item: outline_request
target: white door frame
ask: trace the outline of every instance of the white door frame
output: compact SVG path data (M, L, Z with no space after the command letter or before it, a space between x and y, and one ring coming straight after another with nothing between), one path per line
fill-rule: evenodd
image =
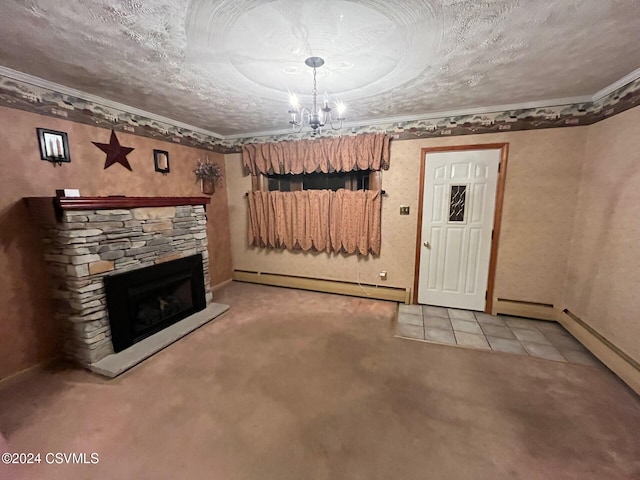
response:
M418 304L418 289L422 239L422 227L424 192L424 183L425 168L429 153L492 149L501 150L501 156L498 175L492 237L486 300L484 312L491 313L494 301L493 297L498 249L502 214L504 191L506 175L509 143L495 143L493 144L485 144L450 146L423 148L421 152L421 161L418 209L418 221L416 237L416 247L413 296L412 302Z

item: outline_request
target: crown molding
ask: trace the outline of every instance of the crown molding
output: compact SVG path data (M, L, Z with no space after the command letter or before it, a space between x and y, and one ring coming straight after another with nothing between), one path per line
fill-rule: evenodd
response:
M509 111L546 108L588 103L592 102L592 96L587 95L585 96L567 97L545 101L535 101L501 105L496 105L484 107L472 107L474 108L424 113L412 115L387 117L369 120L365 125L370 126L398 124L410 122L434 120L446 118L473 115L478 115ZM277 130L272 130L229 135L224 137L225 140L237 140L245 138L267 136L284 135L292 133L292 129L279 129ZM347 130L358 127L363 127L361 122L343 122L342 130Z
M370 121L369 124L374 125L389 123L398 123L414 121L439 119L441 118L488 114L500 112L535 109L554 107L592 102L590 96L577 96L564 98L539 101L534 101L511 104L497 105L445 111L431 112L415 115L387 117Z
M48 90L75 97L111 108L150 119L177 127L213 137L223 141L225 137L215 132L196 127L179 121L140 109L79 90L72 88L6 67L0 65L0 75L31 85Z
M617 90L640 78L640 67L616 81L595 93L592 97L592 101L594 102L598 101Z
M534 109L557 108L568 106L586 104L593 104L632 82L640 79L640 67L592 95L588 95L499 105L494 105L464 109L430 112L419 114L387 117L368 120L365 124L355 121L345 122L341 130L347 132L370 127L381 126L395 129L402 128L404 123L426 122L473 115L487 115L499 113ZM292 131L288 128L226 135L197 127L124 104L53 82L0 65L0 75L20 82L47 90L74 97L110 108L128 113L207 136L222 141L229 141L238 145L243 144L242 140L263 137L271 137L291 135Z

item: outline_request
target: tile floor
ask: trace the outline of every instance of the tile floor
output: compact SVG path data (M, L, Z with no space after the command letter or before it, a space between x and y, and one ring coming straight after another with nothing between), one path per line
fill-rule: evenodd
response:
M401 337L438 343L524 355L528 355L545 359L584 365L600 365L599 361L592 355L558 323L506 316L496 316L478 312L430 306L412 305L400 305L396 335Z

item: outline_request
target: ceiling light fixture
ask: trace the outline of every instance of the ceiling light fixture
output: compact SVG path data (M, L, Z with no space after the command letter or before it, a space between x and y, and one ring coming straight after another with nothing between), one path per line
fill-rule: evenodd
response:
M317 102L317 84L316 77L317 69L325 64L323 59L319 57L310 57L305 60L305 64L313 69L313 88L312 92L313 102L312 108L301 107L295 94L290 94L290 103L291 107L288 112L290 115L290 123L295 133L299 133L302 129L303 125L308 124L313 131L312 136L321 133L321 128L329 124L333 130L337 130L341 128L344 120L345 105L341 102L336 102L337 118L334 123L327 93L325 92L324 96L323 107L319 108Z

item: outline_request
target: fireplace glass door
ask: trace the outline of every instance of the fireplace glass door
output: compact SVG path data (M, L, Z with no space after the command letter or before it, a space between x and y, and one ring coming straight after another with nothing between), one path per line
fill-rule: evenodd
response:
M199 254L169 262L125 273L105 277L105 286L111 331L114 350L118 352L206 307L202 261L202 256Z
M158 325L169 322L175 317L193 308L193 302L190 275L183 275L179 278L174 278L137 287L131 288L129 294L133 304L133 322L132 326L134 337L145 336L148 331L155 330Z

